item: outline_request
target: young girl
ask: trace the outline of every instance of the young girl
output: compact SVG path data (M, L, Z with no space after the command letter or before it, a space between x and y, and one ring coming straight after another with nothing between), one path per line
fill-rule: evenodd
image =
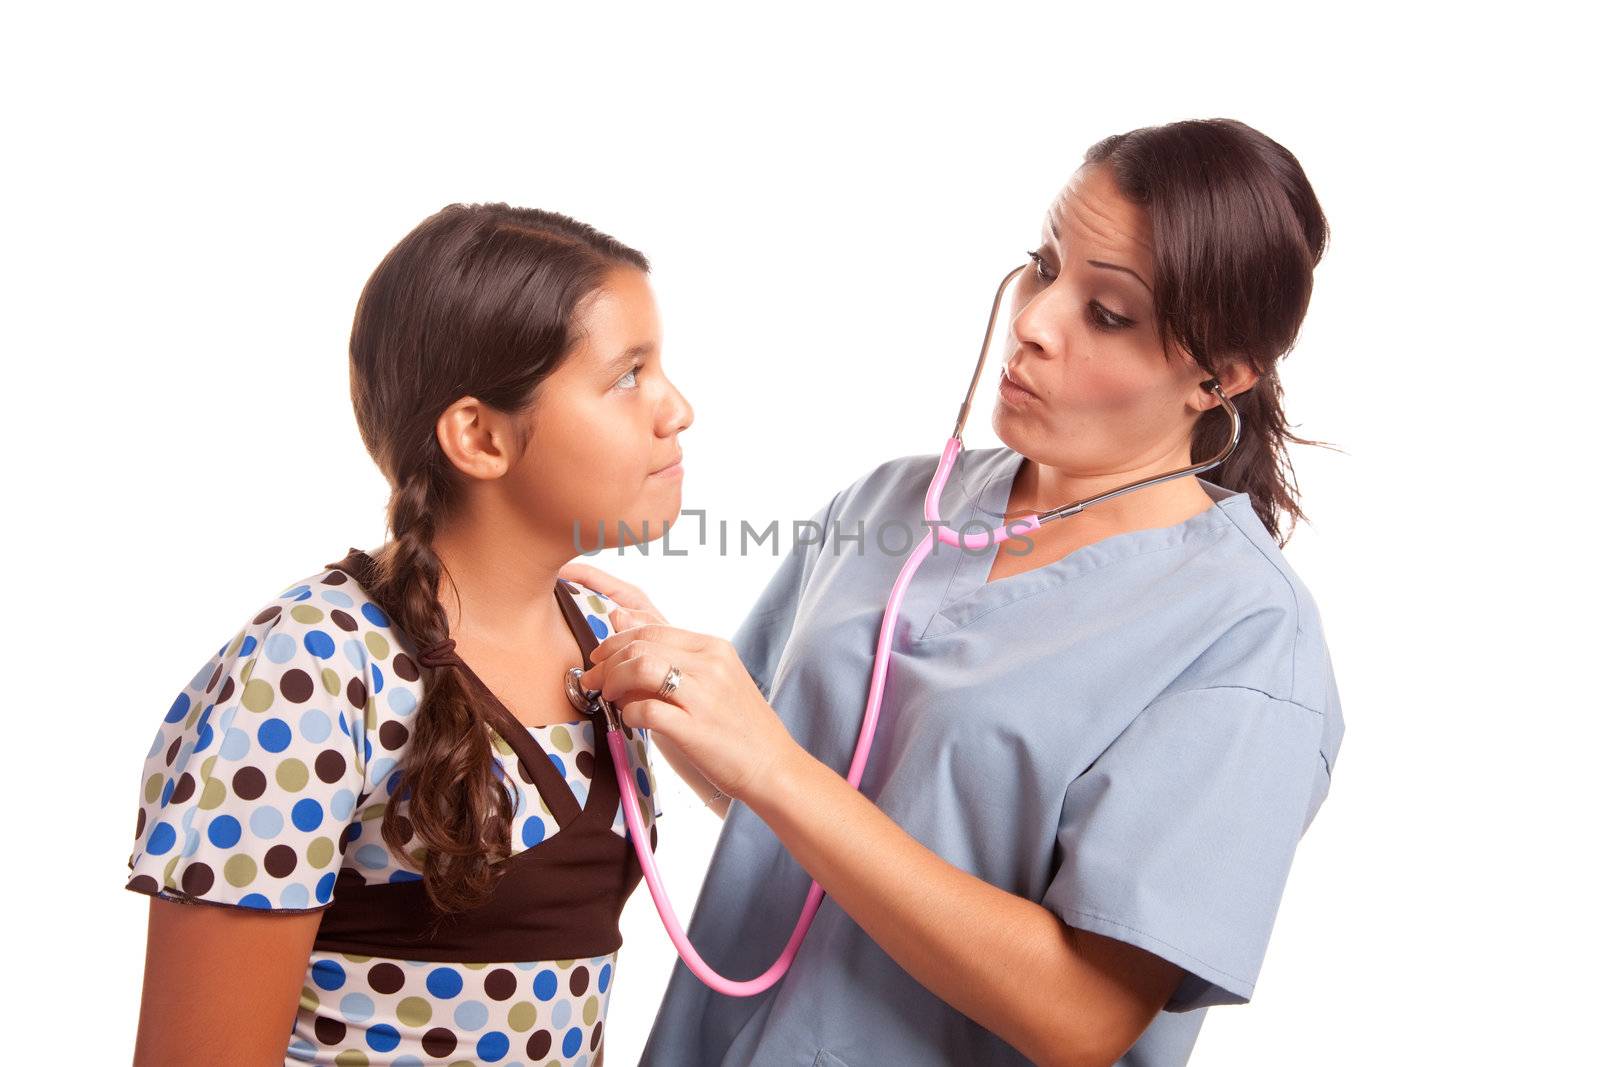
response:
M610 600L556 572L619 528L660 530L681 507L680 434L693 412L662 371L658 320L642 254L564 215L505 206L455 204L426 219L387 255L364 288L350 340L352 396L362 439L392 487L387 516L393 539L371 555L355 548L261 603L183 688L161 722L146 759L127 888L152 896L137 1064L180 1064L516 1062L598 1065L618 945L617 914L642 875L625 828L615 771L592 722L568 700L562 679L610 629ZM629 730L632 770L641 797L655 796L647 733ZM323 487L285 483L285 499L313 504Z

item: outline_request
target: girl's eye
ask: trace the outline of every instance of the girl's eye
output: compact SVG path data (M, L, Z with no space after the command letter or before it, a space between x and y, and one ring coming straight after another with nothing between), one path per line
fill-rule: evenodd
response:
M636 387L637 382L636 379L637 372L641 369L642 364L636 364L620 378L616 384L621 387L630 389Z

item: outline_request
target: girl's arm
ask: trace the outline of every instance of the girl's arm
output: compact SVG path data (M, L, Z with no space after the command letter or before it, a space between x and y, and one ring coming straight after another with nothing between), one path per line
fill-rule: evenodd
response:
M796 745L740 796L766 822L797 861L882 949L930 991L1041 1065L1111 1065L1125 1053L1175 991L1183 973L1176 965L1128 944L1068 926L1042 905L1009 893L946 862L900 828L839 775Z
M276 915L244 907L180 902L152 897L150 905L142 1001L133 1062L135 1067L209 1067L218 1063L251 1067L283 1067L309 959L322 916L320 911Z

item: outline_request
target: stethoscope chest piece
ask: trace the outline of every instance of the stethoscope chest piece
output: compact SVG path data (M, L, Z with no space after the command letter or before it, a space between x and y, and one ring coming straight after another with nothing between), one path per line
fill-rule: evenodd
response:
M581 684L583 669L579 667L568 668L565 677L565 690L569 701L576 710L588 714L593 714L599 691L589 691L584 689Z

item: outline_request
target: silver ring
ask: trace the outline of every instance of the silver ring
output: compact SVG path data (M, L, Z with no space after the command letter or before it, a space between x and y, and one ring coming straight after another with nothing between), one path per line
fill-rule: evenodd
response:
M681 680L681 673L676 666L670 666L658 690L659 695L664 697L669 696L677 689Z

